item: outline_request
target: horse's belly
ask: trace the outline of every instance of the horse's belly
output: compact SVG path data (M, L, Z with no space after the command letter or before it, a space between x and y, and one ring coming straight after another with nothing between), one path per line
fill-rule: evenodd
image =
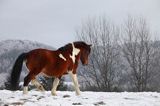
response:
M67 68L62 68L64 69L59 68L61 69L43 69L42 71L42 75L46 76L47 77L60 77L66 73L67 72Z

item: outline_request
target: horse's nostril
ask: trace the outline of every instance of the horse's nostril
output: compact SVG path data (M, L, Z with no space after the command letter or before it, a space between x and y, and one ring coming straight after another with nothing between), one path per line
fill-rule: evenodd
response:
M86 62L85 65L88 65L88 62Z

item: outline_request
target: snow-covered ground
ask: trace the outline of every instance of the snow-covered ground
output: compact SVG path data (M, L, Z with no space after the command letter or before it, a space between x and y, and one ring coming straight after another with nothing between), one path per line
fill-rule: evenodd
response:
M47 92L47 91L43 93L38 91L28 91L30 92L26 95L24 95L23 96L22 91L15 91L1 90L0 93L0 106L43 106L79 106L77 105L86 106L160 106L160 93L152 92L133 93L133 92L128 93L128 92L117 93L113 92L81 92L83 93L79 96L76 96L74 92L62 91L64 92L60 91L57 92L57 96L52 96L50 92Z

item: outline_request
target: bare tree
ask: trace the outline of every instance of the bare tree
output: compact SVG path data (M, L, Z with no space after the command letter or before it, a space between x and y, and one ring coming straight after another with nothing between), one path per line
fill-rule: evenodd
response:
M154 50L153 54L151 55L153 55L151 60L152 62L151 63L151 67L152 67L150 71L151 71L151 75L152 75L151 79L149 80L150 84L150 90L153 91L160 91L160 85L159 80L160 82L160 76L159 78L160 74L160 41L156 40L152 43L152 46Z
M146 91L149 83L150 78L152 77L151 74L151 64L152 60L151 60L153 55L152 55L154 50L153 50L151 45L152 43L150 39L150 36L151 34L146 22L145 19L141 18L137 18L129 17L124 26L123 35L123 43L122 48L124 56L128 64L128 71L130 71L131 78L135 88L136 88L136 91Z
M78 39L81 40L92 43L93 45L92 51L90 59L90 63L88 67L83 68L84 71L80 71L81 73L81 75L84 79L85 84L86 82L86 86L88 86L93 90L109 91L113 91L114 88L118 86L115 82L116 82L118 77L116 76L118 75L116 69L118 68L118 64L119 60L118 61L119 56L118 47L116 46L119 46L117 40L118 40L119 32L118 28L116 27L104 17L100 17L100 18L89 19L89 20L82 24L81 28L80 28L76 31L77 33Z
M110 91L114 91L118 89L118 90L122 91L126 90L131 91L155 91L159 90L159 76L160 75L159 71L159 67L160 61L159 62L160 54L159 56L160 51L159 47L160 43L153 41L151 39L152 34L148 25L144 18L138 18L128 17L128 20L124 22L122 29L118 28L104 17L99 18L89 19L85 22L81 24L83 25L77 30L77 35L79 40L82 40L93 44L92 52L91 53L90 62L89 66L85 67L86 68L80 67L81 71L79 71L83 79L82 84L85 88L91 88L86 90ZM118 38L121 33L122 41ZM122 45L119 45L119 41L120 43Z

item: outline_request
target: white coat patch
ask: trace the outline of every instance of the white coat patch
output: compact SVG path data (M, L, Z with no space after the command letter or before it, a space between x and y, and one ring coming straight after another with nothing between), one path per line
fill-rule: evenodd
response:
M65 62L66 60L66 58L61 54L59 54L59 57L63 59Z
M75 48L74 44L72 42L72 49L73 47L72 55L70 55L71 60L72 58L73 63L75 63L75 56L78 55L79 51L80 53L80 49Z

